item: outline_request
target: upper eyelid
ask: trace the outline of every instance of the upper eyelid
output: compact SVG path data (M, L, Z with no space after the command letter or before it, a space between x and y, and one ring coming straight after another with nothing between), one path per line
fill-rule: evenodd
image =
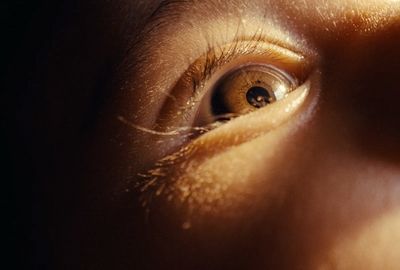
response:
M263 62L260 61L259 64L265 64L273 62L277 63L288 62L292 61L292 65L296 67L296 71L292 74L301 84L307 78L312 67L312 61L303 55L270 42L260 32L260 35L249 37L235 37L234 41L225 46L219 46L213 47L209 46L207 53L195 61L181 77L176 85L171 89L177 89L181 91L184 89L191 92L190 96L187 100L188 105L180 109L179 115L190 115L193 107L201 101L203 95L207 92L203 85L210 80L214 76L218 69L233 62L233 66L237 63L234 59L239 59L247 55L258 56L263 56ZM221 56L215 57L216 51L220 52ZM223 73L224 76L231 70ZM174 95L174 90L170 92ZM219 76L215 76L218 80ZM234 69L238 68L236 65ZM286 67L287 65L282 65ZM288 71L283 68L283 70Z
M237 38L225 48L219 46L210 48L206 54L201 59L196 61L189 69L185 76L192 79L193 91L196 91L196 87L200 87L201 83L209 79L216 70L225 64L237 58L248 55L259 56L264 56L268 58L272 61L293 61L306 66L307 58L301 54L294 52L265 40L262 34L258 36L254 36L250 38ZM276 53L277 50L284 50L286 54L290 54L290 56ZM274 48L273 50L262 48L266 44Z

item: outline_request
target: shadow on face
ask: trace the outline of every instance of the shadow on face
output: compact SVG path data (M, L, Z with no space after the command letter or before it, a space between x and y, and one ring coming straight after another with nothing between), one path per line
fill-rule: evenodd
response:
M52 33L36 54L38 61L29 68L31 75L18 93L15 144L19 145L13 160L15 164L24 163L31 171L20 177L33 182L35 258L36 267L44 264L50 269L128 269L397 269L400 232L400 165L399 91L397 76L399 69L400 7L396 1L341 1L321 3L314 1L281 2L267 1L232 1L227 4L209 0L200 2L178 1L118 1L113 3L84 1L67 5L55 12L59 15ZM248 91L255 88L265 91L275 97L253 108ZM291 81L289 90L281 95L282 82ZM234 114L235 118L217 115L219 111Z

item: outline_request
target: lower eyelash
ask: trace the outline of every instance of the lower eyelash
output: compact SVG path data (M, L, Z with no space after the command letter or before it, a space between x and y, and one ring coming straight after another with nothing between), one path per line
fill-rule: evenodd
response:
M122 116L118 116L117 119L123 123L134 129L138 130L142 132L154 135L163 136L184 136L193 138L210 131L220 126L223 122L221 121L217 121L206 126L198 127L199 126L191 127L193 126L188 126L178 127L169 131L158 131L151 129L149 129L139 125L137 125L127 120ZM226 119L228 117L232 118L231 114L230 114L226 116L221 116L221 120L222 118Z

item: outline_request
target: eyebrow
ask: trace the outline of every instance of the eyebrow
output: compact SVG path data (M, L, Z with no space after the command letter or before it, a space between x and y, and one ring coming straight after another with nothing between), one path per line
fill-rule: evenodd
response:
M208 0L161 0L150 14L145 21L146 32L151 33L154 29L162 27L169 24L173 24L183 17L187 17L186 12L190 14L193 18L200 17L198 11L202 11L205 18L218 17L223 17L229 9L234 9L238 10L248 8L254 10L259 10L261 6L268 7L268 10L272 10L274 15L282 9L285 9L285 13L291 14L292 19L288 20L288 17L279 18L285 23L295 21L299 18L310 18L314 17L322 22L331 20L342 23L348 23L352 21L352 16L345 16L341 11L342 9L355 10L355 13L364 24L364 29L377 28L370 25L376 20L377 16L382 19L396 15L400 8L400 4L394 5L392 9L387 10L387 5L381 7L377 4L373 7L374 13L372 19L361 15L370 7L367 0L362 1L356 7L352 1L342 0L339 5L343 8L338 9L337 1L329 0L322 3L317 2L314 6L309 4L307 0L290 2L290 8L286 5L280 6L278 2L267 0L234 0L230 1ZM317 28L321 31L328 29L334 30L335 24L314 24L315 20L311 20L305 24ZM300 31L303 31L307 28L301 27Z
M187 22L190 18L192 21L201 20L224 19L237 13L238 28L241 28L241 18L245 16L247 10L260 10L260 5L271 7L271 2L268 0L252 0L248 1L244 0L233 0L228 2L224 2L216 0L205 0L201 1L195 0L161 0L158 4L146 19L139 38L149 37L150 40L155 35L162 32L166 28L170 29L176 27L175 29L180 30L183 28L180 22ZM300 54L304 47L297 44L292 43L287 40L275 39L271 36L269 41L274 44L286 47ZM274 29L279 28L280 20L274 20ZM267 16L263 13L260 17L269 18L272 16ZM199 26L202 24L198 24L190 22L193 26ZM140 43L139 39L134 43Z
M193 16L197 15L194 11L200 10L198 3L204 4L210 7L209 11L210 11L207 15L208 17L219 16L223 14L222 12L219 12L221 6L221 2L217 3L217 1L213 0L205 0L201 1L193 0L162 0L150 15L147 19L145 23L145 28L147 28L147 33L151 33L155 28L159 28L164 26L168 24L173 24L177 21L182 17L183 13L191 11ZM234 7L240 3L236 1L230 1L227 5Z
M163 12L163 10L167 10L169 9L173 10L177 6L185 5L189 3L193 3L193 0L162 0L151 14L149 17L150 20L157 17L157 15Z

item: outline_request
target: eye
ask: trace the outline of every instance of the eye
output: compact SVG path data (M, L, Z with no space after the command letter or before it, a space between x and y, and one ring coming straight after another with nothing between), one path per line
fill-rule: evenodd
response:
M239 116L248 114L266 107L271 107L283 100L307 80L310 68L310 64L303 55L280 46L257 40L255 41L240 41L221 47L215 47L192 63L169 93L168 98L160 111L157 123L159 130L170 132L176 130L183 131L201 130L201 134L217 127L229 120ZM197 136L197 131L193 136Z
M280 69L271 65L261 64L251 64L235 69L222 77L216 84L216 85L209 95L204 98L199 110L196 121L200 126L210 122L218 120L227 120L233 117L248 113L272 104L282 99L298 86L297 79Z

